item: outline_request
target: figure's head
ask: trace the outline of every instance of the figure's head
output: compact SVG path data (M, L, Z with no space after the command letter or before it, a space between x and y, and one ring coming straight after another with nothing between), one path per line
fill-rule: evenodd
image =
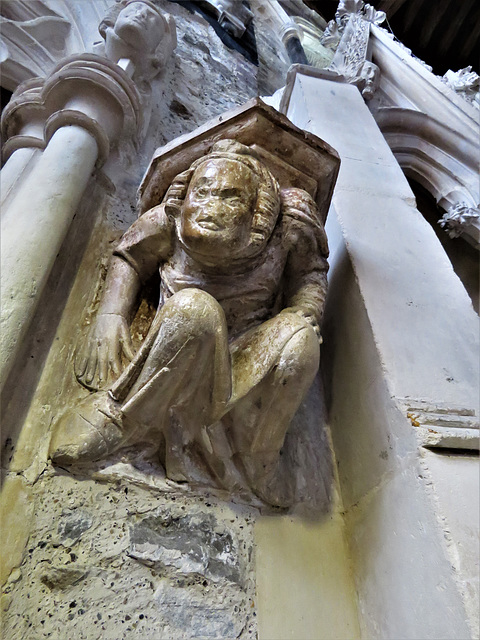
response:
M153 53L162 40L166 30L166 20L156 6L147 0L129 0L119 13L114 25L114 30L115 34L135 49L138 50L142 49L146 52Z
M362 66L360 73L361 82L363 86L361 89L363 97L367 100L372 98L378 85L380 72L379 71L379 67L371 61L365 61Z
M108 57L116 62L122 57L130 59L135 64L137 72L148 80L158 73L163 62L173 51L176 45L176 29L172 16L162 13L156 5L149 0L121 0L112 7L99 26L100 33L105 40L105 50Z
M210 153L193 163L187 171L176 177L164 200L167 212L175 216L180 238L188 249L214 261L227 258L244 258L258 254L270 237L278 217L280 202L278 183L253 150L232 140L224 140L214 145Z

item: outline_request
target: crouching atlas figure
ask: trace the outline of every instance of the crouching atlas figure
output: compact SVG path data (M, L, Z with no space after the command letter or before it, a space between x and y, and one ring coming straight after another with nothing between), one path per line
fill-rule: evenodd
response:
M77 380L94 392L62 416L54 431L50 451L55 464L78 464L101 459L120 449L145 441L156 442L168 478L179 481L195 479L196 469L203 465L220 486L234 491L247 487L268 502L268 486L277 464L291 420L311 385L319 365L319 328L325 300L328 246L315 202L305 190L294 188L280 189L274 176L252 149L232 140L223 140L174 179L161 204L147 211L125 232L113 255L96 320L74 361ZM158 270L161 276L159 307L148 333L137 353L133 353L129 328L143 284Z

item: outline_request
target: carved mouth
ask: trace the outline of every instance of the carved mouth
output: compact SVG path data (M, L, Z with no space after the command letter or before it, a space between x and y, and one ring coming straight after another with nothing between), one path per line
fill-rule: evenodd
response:
M142 27L146 27L146 23L144 19L140 17L135 16L130 20L134 23Z
M197 225L203 228L216 231L221 230L225 227L219 224L217 220L210 216L206 216L197 220Z

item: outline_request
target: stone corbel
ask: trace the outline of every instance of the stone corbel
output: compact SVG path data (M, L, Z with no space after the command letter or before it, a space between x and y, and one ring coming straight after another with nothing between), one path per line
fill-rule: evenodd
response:
M175 21L171 15L161 12L155 4L149 0L122 0L111 7L100 24L99 29L100 34L105 41L95 52L104 56L121 67L133 80L141 91L144 85L148 86L152 79L160 73L170 58L177 44L176 29Z
M110 8L99 25L99 32L105 42L94 48L96 53L105 57L120 67L134 82L139 92L143 119L143 127L139 136L145 135L150 120L151 110L151 81L165 68L177 45L176 26L172 16L162 12L151 0L122 0Z
M318 366L319 325L315 332L314 317L321 313L326 285L326 256L328 252L324 224L339 167L338 155L327 143L299 129L258 99L224 114L156 151L140 187L138 209L140 216L117 246L107 277L100 306L89 337L77 346L87 359L96 358L93 374L82 365L83 357L75 358L74 371L79 384L94 392L57 417L50 446L51 459L62 466L97 462L130 447L144 447L143 429L151 430L152 417L144 411L145 401L156 403L156 414L169 416L165 421L165 446L158 454L169 480L205 484L242 495L244 499L285 507L303 502L313 506L323 499L315 476L326 471L318 457L322 447L316 421L307 426L301 418L290 422L312 382ZM113 373L107 361L96 356L103 325L111 337L112 315L128 331L136 332L128 319L137 290L137 275L124 259L126 242L147 226L155 234L156 242L177 242L182 256L196 255L195 264L177 267L171 281L168 275L174 262L165 254L153 268L160 273L162 288L173 285L172 294L159 306L149 332L131 363ZM295 378L295 389L286 394L284 383L267 378L271 365L290 343L290 335L303 340L295 344L293 359L301 363ZM239 360L231 360L228 342L251 316L245 305L269 305L261 323L253 326L256 337L251 345L238 345ZM249 386L261 400L255 403L255 438L251 438L242 425L250 410L240 403L249 393ZM144 366L156 346L169 349L168 366L152 374ZM203 204L193 205L192 214L199 217L195 241L186 230L190 222L188 193L196 193L203 183L210 185L199 196ZM264 282L266 269L275 271L268 303L246 300ZM212 265L224 275L226 284L217 294L210 287L210 276L201 282L197 279L204 268L213 275ZM242 358L250 354L267 364L251 370ZM302 450L304 441L313 453L311 469L306 470ZM222 310L221 302L235 298L242 311ZM288 273L281 258L290 242L296 245L287 251L293 266ZM272 389L281 384L282 404L272 396ZM273 417L276 431L270 428L273 402L281 419ZM238 276L249 281L245 289L237 289ZM305 261L307 247L311 247L313 262ZM256 415L263 405L269 419ZM148 259L142 242L139 259ZM189 281L189 286L176 290L177 283ZM258 342L269 344L268 357ZM99 372L107 364L107 378ZM223 224L226 209L231 220ZM162 340L166 327L170 338ZM197 373L189 377L192 365ZM150 378L144 386L141 376ZM133 385L142 389L139 396Z

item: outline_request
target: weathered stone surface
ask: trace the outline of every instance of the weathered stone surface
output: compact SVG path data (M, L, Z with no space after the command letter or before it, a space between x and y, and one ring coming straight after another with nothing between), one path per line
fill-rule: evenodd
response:
M145 484L142 488L124 480L101 483L67 474L56 474L49 468L34 487L36 520L28 543L24 562L7 583L1 605L3 609L4 637L9 640L53 638L75 640L89 640L100 637L104 640L158 639L181 640L185 638L253 640L256 636L253 565L253 510L222 502L212 496L188 493L172 483L156 488Z
M172 572L182 575L197 575L217 581L223 578L236 583L240 582L240 570L237 544L233 541L231 533L227 530L210 514L174 518L160 510L157 514L151 516L132 526L130 530L130 556L150 566L158 567L164 573Z

